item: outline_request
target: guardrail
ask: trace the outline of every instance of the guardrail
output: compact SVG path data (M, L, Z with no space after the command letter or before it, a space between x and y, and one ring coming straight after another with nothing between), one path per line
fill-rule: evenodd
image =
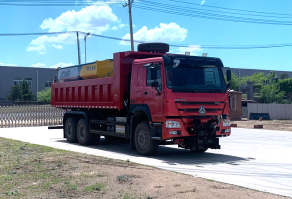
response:
M35 104L24 104L22 105L0 105L0 128L21 127L43 126L62 125L63 115L65 111L63 109L59 109L47 104L43 105Z

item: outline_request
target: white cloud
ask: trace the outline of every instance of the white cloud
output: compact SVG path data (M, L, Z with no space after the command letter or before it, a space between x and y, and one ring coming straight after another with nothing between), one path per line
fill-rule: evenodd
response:
M118 30L118 27L116 26L114 26L110 29L114 30Z
M74 64L72 63L60 62L56 64L48 66L46 64L39 62L38 63L32 64L31 67L44 68L55 68L62 67L73 66Z
M118 24L120 25L117 27L122 28L126 27L126 24Z
M54 65L49 66L49 68L54 68L63 67L72 66L75 64L71 63L60 62Z
M12 64L0 62L0 66L18 66L16 64Z
M185 52L190 52L191 55L198 55L202 52L202 48L198 45L191 45L187 47L179 47L177 51L174 52L180 54L185 54Z
M63 49L63 46L61 45L56 44L52 44L52 47L58 49Z
M83 0L85 1L89 4L93 4L98 5L103 4L101 5L108 4L120 4L126 2L123 0L111 0L103 1L89 0Z
M200 4L200 5L204 5L206 2L206 0L202 0Z
M61 34L54 36L50 36L44 35L37 38L31 41L29 46L27 47L27 51L36 51L40 53L41 54L45 54L46 52L47 46L49 45L54 48L58 49L62 49L62 45L59 43L66 44L70 43L77 39L76 38L75 35L69 34L69 33L67 34Z
M39 63L32 64L31 67L42 68L46 67L46 64L38 62Z
M78 11L73 10L62 13L60 16L54 19L50 18L45 19L42 23L40 27L45 30L46 28L49 32L62 31L73 31L77 30L87 32L91 32L100 33L107 29L108 29L109 24L113 22L117 22L118 20L117 16L113 13L111 8L106 5L96 6L98 5L91 5L93 6L88 6Z
M173 22L168 24L162 23L160 23L159 27L155 27L151 29L150 29L146 26L144 26L135 33L134 34L134 40L140 41L155 42L179 42L184 41L187 35L187 29L181 27L177 24ZM129 43L130 42L121 41L120 43L123 45L128 45ZM130 39L130 35L126 34L123 38L124 39Z
M112 25L120 29L120 21L117 16L113 13L111 8L107 5L103 4L102 6L100 3L85 7L78 11L73 10L64 12L56 18L48 18L44 20L40 26L40 28L49 32L75 31L91 32L92 33L101 34L105 31L110 29ZM42 54L46 52L47 47L52 47L58 49L62 49L62 44L66 44L71 43L76 40L76 36L73 34L62 34L54 36L41 36L31 41L26 51L36 51Z
M112 30L116 30L124 28L126 25L127 24L121 24L117 25L112 26L111 30L112 28Z

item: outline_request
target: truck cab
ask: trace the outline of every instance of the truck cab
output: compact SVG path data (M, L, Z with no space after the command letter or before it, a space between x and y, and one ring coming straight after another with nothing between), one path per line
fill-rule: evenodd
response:
M216 149L220 149L219 140L219 136L230 136L230 123L228 115L229 109L227 86L224 79L224 75L222 71L223 65L220 59L215 58L168 54L159 57L143 59L138 59L133 62L131 80L130 105L131 109L140 109L147 113L148 120L151 127L151 137L158 142L166 142L167 140L175 143L184 148L197 152L204 152L209 148Z

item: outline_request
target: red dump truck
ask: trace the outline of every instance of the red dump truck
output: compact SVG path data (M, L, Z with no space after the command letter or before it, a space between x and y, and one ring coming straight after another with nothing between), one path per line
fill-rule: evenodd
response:
M205 152L208 148L219 149L219 137L230 136L230 132L228 85L225 81L222 61L217 58L169 54L169 45L161 43L139 44L138 51L121 52L113 53L113 60L106 60L104 65L99 66L108 72L98 72L98 62L87 65L75 66L74 79L70 74L69 68L60 69L59 80L52 84L52 91L51 102L53 106L66 109L63 119L64 136L68 142L77 142L83 145L98 143L101 135L109 139L116 137L128 139L132 148L140 154L147 155L152 154L157 151L158 145L176 144L180 147L196 152ZM227 70L227 82L232 74ZM100 76L96 73L105 73ZM96 75L92 75L92 70Z

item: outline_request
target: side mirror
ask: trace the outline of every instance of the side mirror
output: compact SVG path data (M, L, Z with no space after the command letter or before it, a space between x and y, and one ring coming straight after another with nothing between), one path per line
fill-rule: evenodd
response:
M230 82L231 80L231 70L229 68L226 72L227 82Z
M228 82L226 86L226 90L228 90L230 87L230 82Z

